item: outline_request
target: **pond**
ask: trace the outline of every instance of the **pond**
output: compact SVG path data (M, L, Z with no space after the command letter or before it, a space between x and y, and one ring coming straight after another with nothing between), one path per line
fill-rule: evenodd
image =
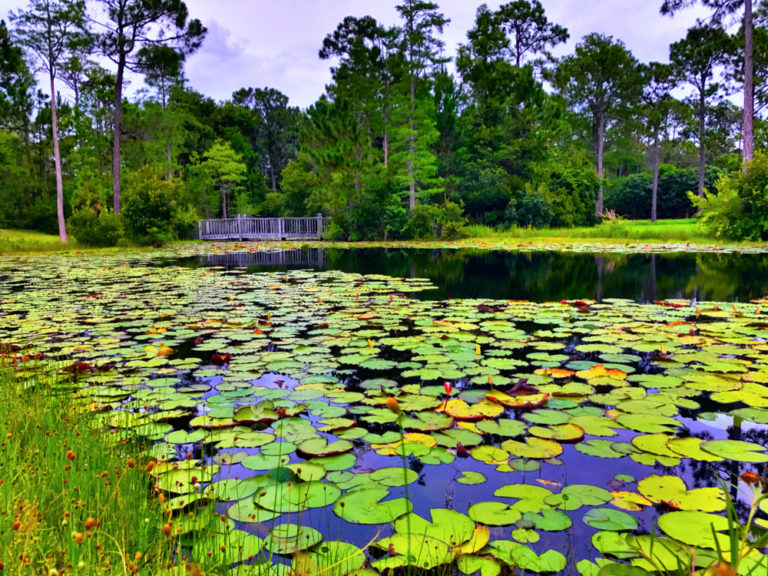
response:
M381 250L306 250L280 254L255 246L242 254L200 246L155 254L84 255L0 259L0 342L28 346L25 355L40 353L78 374L73 393L103 426L151 440L151 457L177 464L156 466L157 483L175 514L197 503L227 517L233 528L228 541L258 537L277 575L286 571L337 574L373 574L404 566L490 575L511 564L527 572L631 574L675 568L677 560L706 567L728 543L724 487L745 515L745 472L766 476L768 429L768 302L757 301L768 292L768 260L760 254L588 254ZM205 566L246 563L232 572L246 574L251 564L231 545L221 553L200 525L179 517L190 538L186 553ZM756 552L744 565L766 571L766 557Z
M747 301L765 296L768 291L768 254L709 253L629 254L604 254L545 252L519 252L459 249L315 249L251 253L236 252L191 256L162 263L188 267L209 266L244 268L250 273L303 268L319 270L338 270L363 274L384 274L395 277L429 278L436 288L417 296L432 299L460 298L523 299L538 301L557 301L576 297L589 299L624 298L646 303L661 299L679 298L726 301Z

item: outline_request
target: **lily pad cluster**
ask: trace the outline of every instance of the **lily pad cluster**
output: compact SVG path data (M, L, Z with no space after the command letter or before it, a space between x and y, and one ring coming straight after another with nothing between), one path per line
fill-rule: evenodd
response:
M699 568L727 547L724 497L716 476L756 469L768 460L765 426L768 422L767 302L731 303L668 301L646 306L625 300L548 302L463 300L419 301L413 295L433 288L427 280L329 271L260 273L156 266L152 255L129 257L56 256L29 260L10 258L1 261L0 350L22 373L43 361L66 377L67 386L98 425L113 431L116 438L141 437L152 443L145 457L157 462L151 472L171 514L183 519L190 507L215 507L236 531L207 534L208 527L192 519L177 523L196 562L227 562L236 574L267 557L299 573L365 574L406 566L429 569L453 563L463 573L499 574L506 564L531 572L561 572L573 561L583 574L642 573L693 547ZM426 466L453 470L451 486L462 508L434 507L426 511L412 496ZM301 521L301 515L318 511L354 531L357 524L381 527L373 542L345 542ZM564 550L550 549L542 533L568 531L577 523L593 546L566 560ZM568 481L563 471L575 457L579 465L612 471L603 485ZM232 554L223 558L207 551L234 532ZM687 467L699 471L690 485L679 477ZM653 529L666 544L651 552Z

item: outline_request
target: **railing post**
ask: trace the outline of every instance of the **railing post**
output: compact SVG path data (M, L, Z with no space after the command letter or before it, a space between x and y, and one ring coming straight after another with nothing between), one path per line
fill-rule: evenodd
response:
M202 220L198 221L198 239L202 240Z
M283 240L285 226L284 228L284 220L282 217L278 219L278 240Z
M323 230L323 217L322 213L318 213L317 218L317 233L316 237L319 239L321 238Z

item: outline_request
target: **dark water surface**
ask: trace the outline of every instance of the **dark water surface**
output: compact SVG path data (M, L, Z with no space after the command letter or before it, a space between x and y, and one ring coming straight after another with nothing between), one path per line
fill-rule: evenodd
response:
M521 299L541 302L581 298L585 299L626 298L645 303L663 299L686 299L728 301L745 301L768 295L768 255L731 253L605 254L536 252L525 253L466 249L369 249L315 249L200 256L165 262L187 266L222 266L228 268L245 268L252 273L300 268L321 269L399 277L420 277L430 279L438 289L422 293L417 297L440 300L450 298Z

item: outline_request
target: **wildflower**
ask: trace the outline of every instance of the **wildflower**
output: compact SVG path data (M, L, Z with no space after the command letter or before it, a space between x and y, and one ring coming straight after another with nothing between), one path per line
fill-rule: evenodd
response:
M399 413L401 410L399 403L395 397L391 396L386 399L385 403L388 409L394 413Z
M89 516L86 520L85 523L85 528L87 531L91 530L95 525L96 527L96 520L92 517Z
M171 534L172 530L172 524L168 521L162 528L163 533L167 536Z
M452 383L449 381L445 381L444 384L445 393L448 395L450 395L452 391Z
M74 452L70 450L68 451L67 451L65 455L67 459L68 459L71 461L75 460L76 456Z
M130 467L131 469L135 467L135 461L134 459L129 457L126 462L129 469Z

